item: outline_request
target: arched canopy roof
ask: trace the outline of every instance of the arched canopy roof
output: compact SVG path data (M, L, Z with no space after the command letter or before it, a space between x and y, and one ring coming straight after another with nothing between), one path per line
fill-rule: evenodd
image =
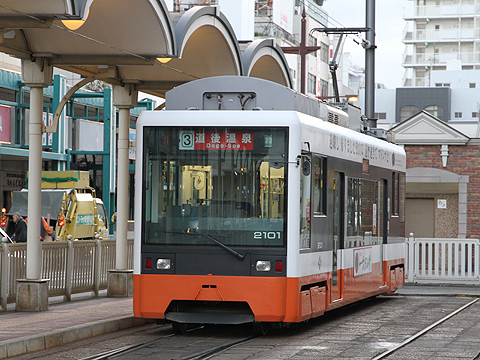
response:
M60 1L56 0L37 1L33 0L4 0L0 6L0 26L5 32L3 41L0 45L1 51L26 59L41 57L49 58L49 63L55 66L72 65L115 65L123 63L133 63L144 64L153 63L157 57L176 54L176 49L172 24L163 0L83 0ZM70 14L86 19L78 29L70 30L72 23L61 21Z
M40 1L36 0L2 0L2 7L0 10L0 14L20 18L22 13L27 14L41 18L52 18L54 17L62 19L82 19L84 15L86 15L88 8L93 0L85 1L87 0L44 0ZM19 13L13 14L16 10ZM30 19L23 19L28 21Z
M123 79L133 79L140 74L142 82L137 84L137 89L159 96L164 96L165 92L183 83L206 77L228 75L242 75L242 63L240 49L232 27L224 15L219 12L217 7L195 7L184 13L170 13L175 30L175 37L178 48L178 55L166 63L156 62L153 67L137 66L122 66L118 68Z
M274 39L259 39L247 44L241 44L244 49L243 56L244 75L272 81L278 83L287 87L292 88L292 81L289 67L283 52Z
M3 31L3 39L0 43L0 51L25 59L46 58L51 65L86 76L109 72L102 80L115 84L133 83L138 90L163 97L166 91L182 83L205 77L232 75L247 75L273 81L291 87L291 80L286 61L281 49L271 40L258 40L245 47L243 55L230 23L217 7L195 7L183 13L169 13L163 0L7 0L2 0L0 7L0 27ZM79 28L75 29L64 19L84 19ZM167 58L168 62L162 63L156 58Z

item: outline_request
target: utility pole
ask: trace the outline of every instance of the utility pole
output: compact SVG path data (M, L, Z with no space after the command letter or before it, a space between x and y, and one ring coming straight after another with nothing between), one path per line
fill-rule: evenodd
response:
M375 116L375 38L375 0L366 0L366 26L367 30L366 35L366 43L362 44L366 51L365 54L365 114L369 127L372 129L377 127L377 122Z
M306 55L313 52L319 50L322 46L306 46L307 41L306 36L306 14L305 5L303 5L302 17L301 22L301 35L300 46L294 47L282 47L283 52L286 54L300 54L301 71L300 78L301 76L300 85L300 93L306 94L305 88L306 70Z

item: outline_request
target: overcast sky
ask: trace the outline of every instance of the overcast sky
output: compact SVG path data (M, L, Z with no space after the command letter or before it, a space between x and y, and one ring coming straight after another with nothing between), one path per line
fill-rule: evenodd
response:
M402 66L402 58L405 48L402 42L402 37L406 22L403 20L404 8L409 9L412 13L413 5L413 1L405 0L381 0L376 2L376 42L377 48L375 54L376 71L375 76L376 83L383 83L386 87L391 89L402 86L402 79L404 75L404 69ZM366 4L365 0L325 0L323 7L327 12L330 18L338 21L340 24L333 22L327 26L331 27L365 27L365 8ZM353 61L358 65L364 66L365 52L361 47L353 42L351 38L347 38L345 44L344 51L352 53Z

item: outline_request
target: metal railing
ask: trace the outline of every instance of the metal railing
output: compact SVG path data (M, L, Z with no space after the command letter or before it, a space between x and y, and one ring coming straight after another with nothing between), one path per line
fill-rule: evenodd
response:
M406 260L406 282L414 283L418 280L427 280L452 282L479 281L480 276L479 239L461 239L449 238L445 239L433 238L415 238L411 233L410 236L406 241L406 254L408 254Z
M65 296L67 300L71 300L72 293L93 292L97 297L100 290L107 289L108 275L108 270L115 269L115 261L116 245L115 240L86 240L80 241L42 242L42 278L50 280L48 284L48 296ZM17 244L0 244L0 308L6 311L6 304L16 302L16 279L26 279L26 242ZM127 243L127 250L128 268L133 269L133 240L129 239Z

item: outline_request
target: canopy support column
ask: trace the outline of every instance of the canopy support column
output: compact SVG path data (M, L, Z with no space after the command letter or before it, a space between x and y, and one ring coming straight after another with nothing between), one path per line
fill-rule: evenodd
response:
M128 193L129 171L129 129L130 109L134 108L137 104L138 93L132 84L127 84L124 86L113 86L113 105L119 109L118 151L117 200L116 242L116 269L109 272L108 287L108 296L133 296L133 270L128 269L127 258L127 237L128 223L129 201Z
M22 80L30 89L29 147L28 204L28 214L29 222L27 231L26 279L17 280L16 311L41 311L48 310L48 279L41 279L42 254L40 241L41 207L41 178L42 164L43 88L48 87L52 82L53 67L48 64L48 59L38 57L35 62L28 60L22 60Z

